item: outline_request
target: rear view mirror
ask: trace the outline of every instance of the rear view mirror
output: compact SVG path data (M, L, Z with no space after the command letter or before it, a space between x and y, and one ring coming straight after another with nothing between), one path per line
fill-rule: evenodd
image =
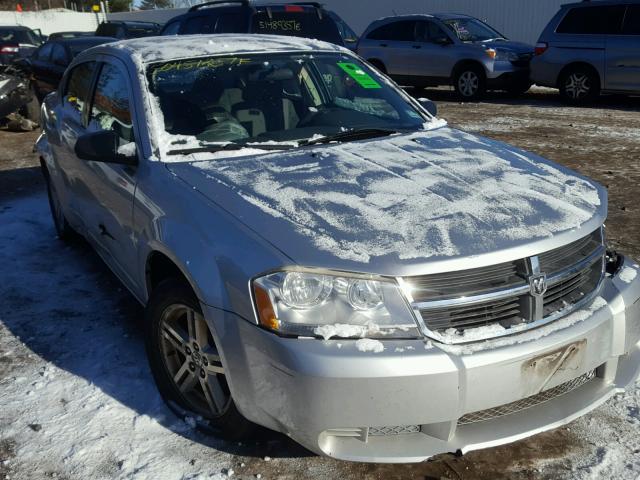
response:
M437 108L436 104L432 101L426 98L419 98L418 101L423 108L434 117L437 116Z
M75 145L75 153L81 159L90 161L128 165L137 165L137 159L136 155L118 153L119 137L115 131L111 130L106 130L86 134L79 137Z

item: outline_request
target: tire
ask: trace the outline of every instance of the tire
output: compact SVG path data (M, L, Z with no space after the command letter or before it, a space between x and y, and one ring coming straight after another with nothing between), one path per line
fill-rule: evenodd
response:
M245 439L254 431L255 425L243 417L236 407L227 384L223 366L212 334L203 317L199 301L191 289L184 281L176 279L166 279L153 290L145 311L145 339L147 354L154 379L161 395L169 407L179 416L204 419L197 426L231 440Z
M43 169L51 214L54 225L58 238L64 242L70 244L74 243L78 240L79 236L75 230L69 224L65 216L54 185L47 170Z
M600 95L600 81L598 76L592 69L582 66L576 66L568 69L561 74L559 81L559 88L561 97L567 102L574 105L585 104L593 101Z
M458 96L465 101L477 101L486 95L486 77L482 67L475 65L467 65L457 69L453 77L453 86Z

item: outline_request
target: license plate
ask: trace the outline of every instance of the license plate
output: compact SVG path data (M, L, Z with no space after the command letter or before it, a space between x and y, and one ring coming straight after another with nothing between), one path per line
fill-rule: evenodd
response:
M558 384L572 379L579 376L583 364L586 351L587 339L569 344L558 349L527 361L522 365L522 373L527 382L531 394L536 394Z

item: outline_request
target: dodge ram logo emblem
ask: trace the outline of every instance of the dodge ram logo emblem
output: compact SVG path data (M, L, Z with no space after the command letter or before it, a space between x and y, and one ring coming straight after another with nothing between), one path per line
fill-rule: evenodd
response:
M547 288L546 279L546 274L536 274L538 275L533 275L529 277L529 282L531 295L538 297L542 296L546 292Z

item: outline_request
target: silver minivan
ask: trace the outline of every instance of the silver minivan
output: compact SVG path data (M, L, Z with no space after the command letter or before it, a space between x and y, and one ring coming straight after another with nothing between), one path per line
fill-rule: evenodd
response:
M473 17L459 14L415 14L389 17L374 21L361 36L357 49L359 55L401 84L421 88L428 86L452 85L463 100L476 100L482 97L487 89L506 90L514 94L522 94L530 88L529 63L533 56L534 46L509 40L487 24Z
M559 88L561 95L570 103L582 103L592 100L602 92L619 93L640 93L640 0L628 0L624 2L614 1L584 2L564 5L553 18L542 33L536 46L536 55L531 64L533 82L538 85Z

